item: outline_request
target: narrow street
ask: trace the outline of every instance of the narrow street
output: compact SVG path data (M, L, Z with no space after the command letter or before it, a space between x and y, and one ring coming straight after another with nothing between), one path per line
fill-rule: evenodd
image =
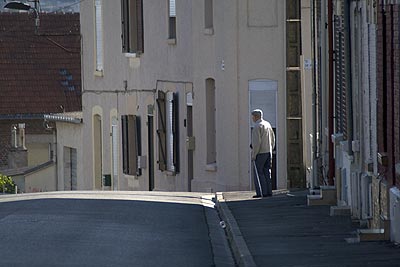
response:
M0 197L0 245L2 249L0 266L216 266L232 266L233 262L216 212L211 206L211 202L202 198L201 194L110 192L81 192L76 193L46 193L35 195L22 195L6 197Z

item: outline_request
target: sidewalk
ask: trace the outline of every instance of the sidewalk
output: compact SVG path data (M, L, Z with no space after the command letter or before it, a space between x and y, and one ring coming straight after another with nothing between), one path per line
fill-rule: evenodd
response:
M231 245L239 266L365 266L400 266L400 249L390 242L378 242L350 243L346 242L346 238L354 238L356 227L352 225L350 217L329 217L329 206L319 206L307 207L306 192L291 193L290 196L282 194L263 199L252 199L253 192L230 192L217 195L218 201L217 205L221 216L227 225L226 229Z

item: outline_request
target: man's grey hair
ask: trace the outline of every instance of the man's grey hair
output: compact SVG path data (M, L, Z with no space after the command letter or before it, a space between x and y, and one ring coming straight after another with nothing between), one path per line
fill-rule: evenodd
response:
M250 113L254 116L260 116L258 117L263 118L263 111L260 109L256 109L254 110Z

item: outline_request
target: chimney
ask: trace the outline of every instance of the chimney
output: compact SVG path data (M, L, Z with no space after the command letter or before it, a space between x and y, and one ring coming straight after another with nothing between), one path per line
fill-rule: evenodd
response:
M25 123L22 123L18 124L19 131L18 146L20 148L26 150L25 141Z
M25 123L21 123L19 124L18 125L18 136L17 133L17 125L12 125L11 130L11 149L8 156L8 168L10 169L14 169L28 166L28 159L27 150L25 144Z

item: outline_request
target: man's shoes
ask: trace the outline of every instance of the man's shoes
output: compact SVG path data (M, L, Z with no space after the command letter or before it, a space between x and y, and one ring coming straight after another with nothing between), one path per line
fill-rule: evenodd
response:
M251 198L261 198L263 196L259 195L255 195Z
M263 195L263 197L272 197L272 194L265 194L267 195Z

